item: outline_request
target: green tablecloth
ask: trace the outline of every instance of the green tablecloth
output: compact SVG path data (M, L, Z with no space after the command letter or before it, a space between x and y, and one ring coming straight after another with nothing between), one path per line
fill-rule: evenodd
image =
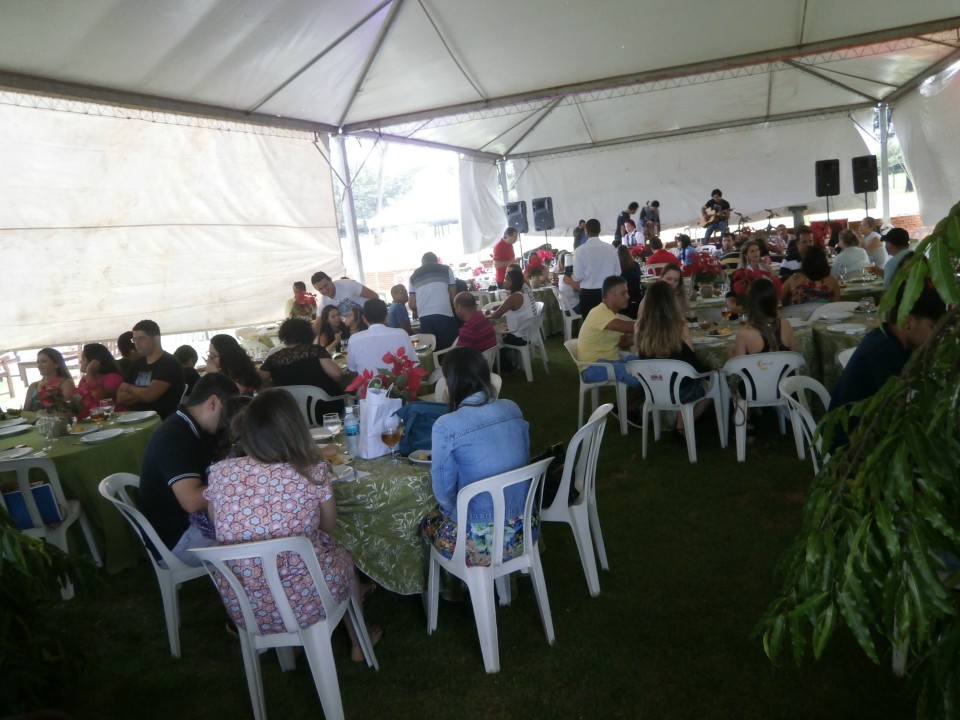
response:
M334 538L351 552L358 567L386 589L401 594L417 594L424 590L427 548L420 533L420 521L436 506L428 465L415 465L404 459L396 466L388 465L388 457L369 461L355 459L354 468L369 475L358 480L336 481L334 487L338 518Z
M537 301L544 302L543 314L544 314L543 330L546 337L563 332L563 316L555 293L551 287L545 287L533 290L533 294Z
M866 283L854 283L852 282L844 283L841 288L841 301L858 301L863 298L868 296L873 297L878 305L883 294L883 283L881 279L877 281Z
M81 437L63 437L58 439L49 454L55 465L66 497L79 500L92 526L106 570L112 574L134 567L144 552L142 544L116 509L99 494L98 487L101 480L112 473L127 472L139 474L143 455L149 438L160 423L159 417L155 416L147 421L126 425L110 423L106 426L134 430L98 444L80 443ZM46 443L34 429L26 433L0 438L0 451L23 443L39 451Z

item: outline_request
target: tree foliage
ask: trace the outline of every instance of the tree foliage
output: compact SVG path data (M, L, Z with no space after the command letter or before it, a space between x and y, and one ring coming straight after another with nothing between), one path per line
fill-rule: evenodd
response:
M955 306L937 323L932 340L914 353L900 377L891 378L874 397L826 415L818 430L828 448L839 425L849 430L851 416L860 419L847 444L828 459L813 483L806 503L801 534L780 562L785 584L761 621L765 652L776 661L789 645L798 664L810 650L819 659L837 628L846 627L872 662L890 662L893 672L915 680L918 718L960 716L960 538L960 317ZM903 265L880 307L881 313L892 309L900 287L904 292L897 320L903 321L927 282L932 282L946 303L960 303L957 269L960 256L960 202Z

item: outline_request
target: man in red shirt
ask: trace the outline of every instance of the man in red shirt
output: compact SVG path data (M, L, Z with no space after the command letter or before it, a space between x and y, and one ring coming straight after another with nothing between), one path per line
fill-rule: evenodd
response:
M454 298L454 311L463 324L460 328L456 346L461 347L470 347L482 352L496 345L497 339L493 324L484 314L478 310L476 297L469 292L461 292Z
M659 237L652 237L647 245L655 251L645 260L648 265L667 263L678 263L678 257L670 251L663 248L663 244Z
M493 246L493 254L494 266L496 274L495 276L498 287L502 287L507 267L516 260L513 246L519 238L519 234L517 229L512 227L507 227L502 238Z

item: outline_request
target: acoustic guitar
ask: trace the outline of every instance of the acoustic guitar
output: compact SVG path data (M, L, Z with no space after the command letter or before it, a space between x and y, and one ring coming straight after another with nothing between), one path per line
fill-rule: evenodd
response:
M714 210L708 210L702 214L700 222L700 227L706 227L720 220L729 218L732 209L720 210L719 208Z

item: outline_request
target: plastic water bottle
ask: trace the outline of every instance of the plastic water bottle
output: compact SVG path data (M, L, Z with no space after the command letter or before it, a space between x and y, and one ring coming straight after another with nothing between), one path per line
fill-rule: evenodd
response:
M357 456L359 449L359 436L360 432L359 421L356 411L356 407L352 406L348 406L345 411L345 415L343 423L344 432L346 437L347 452L353 456Z

